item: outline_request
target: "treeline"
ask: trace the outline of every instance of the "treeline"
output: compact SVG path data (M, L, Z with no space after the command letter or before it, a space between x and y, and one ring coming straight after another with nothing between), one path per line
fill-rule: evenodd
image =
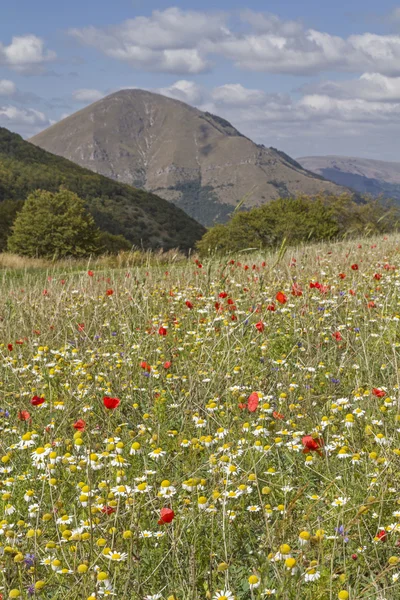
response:
M236 212L226 225L217 225L209 229L202 239L196 245L201 254L235 252L246 249L254 248L258 249L278 247L285 239L287 244L294 245L306 242L316 242L325 240L342 239L348 236L368 235L396 231L400 224L400 208L378 199L358 198L356 202L351 194L344 194L340 196L328 195L321 195L314 197L302 195L296 198L278 199L246 212Z

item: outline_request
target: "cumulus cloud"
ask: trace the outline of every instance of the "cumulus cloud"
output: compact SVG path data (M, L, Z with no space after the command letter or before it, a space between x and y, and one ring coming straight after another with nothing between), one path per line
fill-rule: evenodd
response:
M78 102L83 103L91 103L99 100L103 98L105 94L99 90L93 89L88 89L84 88L84 89L75 90L72 94L73 99Z
M12 105L0 106L0 126L4 127L13 131L16 131L25 137L33 135L51 124L51 122L43 112L29 108L22 108Z
M354 99L359 98L364 100L382 102L400 102L400 77L390 77L377 73L364 73L357 79L342 81L327 81L316 84L309 84L302 87L301 91L308 93L315 93L324 95L335 98L346 99Z
M388 75L400 75L400 36L366 33L345 38L305 27L301 22L283 20L275 15L247 10L242 14L240 27L229 27L230 14L182 10L178 8L170 8L163 11L156 10L148 17L137 17L108 28L98 28L91 26L81 29L72 29L69 33L83 44L93 47L113 58L129 62L133 67L173 73L196 74L209 69L213 56L221 56L233 62L237 67L248 70L301 75L318 73L335 69L350 72L364 71L377 72Z
M247 13L247 19L253 28L250 32L239 35L235 33L214 45L214 51L233 61L238 67L250 70L299 75L317 73L330 70L355 72L361 70L374 70L391 75L400 73L400 35L379 35L368 33L344 38L315 30L304 28L297 23L285 22L274 16L269 17L262 15L256 16L252 13Z
M210 43L220 40L223 35L227 33L225 26L225 15L216 13L210 14L193 11L184 11L177 8L169 8L164 11L155 10L150 17L138 17L126 20L122 24L103 29L97 28L92 26L81 29L71 29L69 33L83 44L96 48L110 57L128 62L134 67L174 73L199 73L206 70L210 66L206 56L206 50L203 46L205 42Z
M260 105L266 102L268 96L265 92L255 89L248 89L240 84L226 84L213 89L211 96L216 103L220 103L227 106L239 106Z
M154 90L161 94L193 105L197 105L201 104L204 98L204 92L202 88L193 81L184 80L180 80L168 87L160 88Z
M45 49L44 41L40 38L32 34L23 36L14 36L10 44L6 46L0 42L0 64L8 67L23 74L34 74L42 72L45 64L56 59L56 52Z

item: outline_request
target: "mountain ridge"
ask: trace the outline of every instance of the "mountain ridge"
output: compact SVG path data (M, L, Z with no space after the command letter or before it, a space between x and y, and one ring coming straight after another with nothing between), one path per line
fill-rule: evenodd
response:
M386 198L391 198L400 203L400 162L368 159L358 157L331 155L324 156L315 156L301 157L297 159L303 167L338 184L347 186L362 194L369 194L373 196L382 196Z

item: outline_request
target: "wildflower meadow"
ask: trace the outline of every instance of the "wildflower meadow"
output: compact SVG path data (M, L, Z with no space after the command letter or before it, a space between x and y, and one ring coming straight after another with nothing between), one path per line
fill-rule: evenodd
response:
M310 246L273 253L174 261L113 269L91 263L82 268L2 269L0 279L0 598L94 600L109 596L121 600L258 600L271 597L281 600L397 600L400 593L400 236L391 236Z

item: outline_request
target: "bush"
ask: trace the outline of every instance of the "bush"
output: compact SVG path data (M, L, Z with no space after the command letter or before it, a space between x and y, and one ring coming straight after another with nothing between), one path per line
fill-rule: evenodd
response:
M102 253L117 254L124 251L130 251L132 248L132 243L127 240L123 235L115 235L108 232L101 231L99 238L100 249Z
M275 200L264 205L246 212L237 212L226 225L218 225L208 230L196 246L202 255L210 252L229 253L252 248L261 249L279 246L285 238L288 245L295 245L304 242L314 242L345 237L346 235L379 233L392 231L397 228L399 216L398 210L376 200L364 199L357 204L348 193L341 196L318 196L314 198L303 196Z
M65 257L81 257L97 253L99 249L99 233L94 223L93 217L86 211L83 200L69 190L61 188L58 193L38 190L29 195L22 209L18 214L12 228L12 233L8 240L8 250L22 256L52 258L57 259Z

